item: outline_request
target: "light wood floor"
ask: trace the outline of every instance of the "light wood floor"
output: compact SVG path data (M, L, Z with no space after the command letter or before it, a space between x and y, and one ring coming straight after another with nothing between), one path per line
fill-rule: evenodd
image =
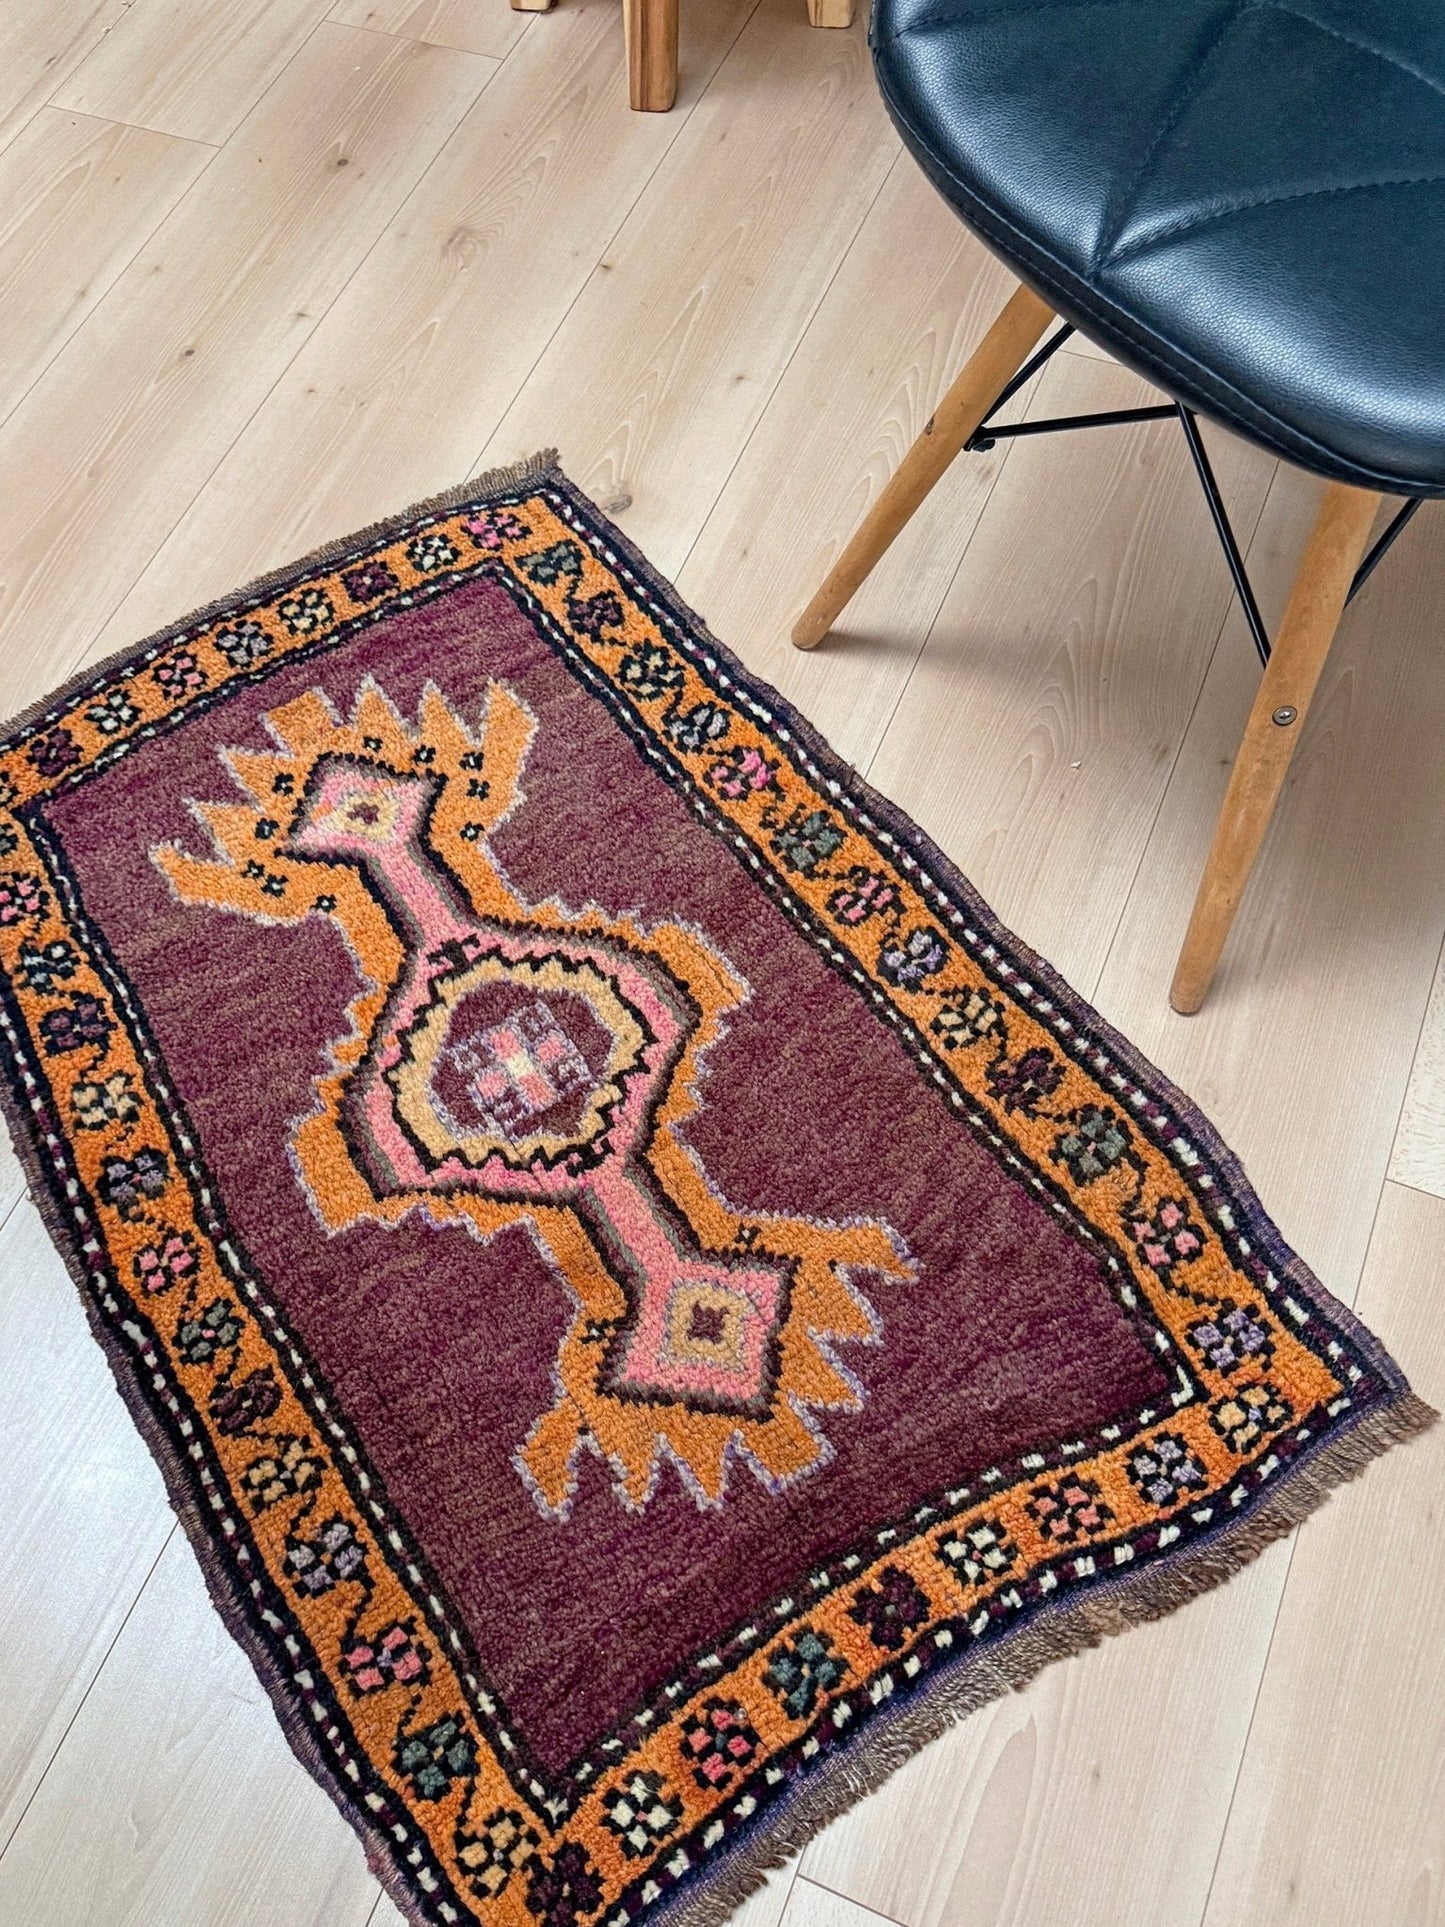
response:
M890 132L870 84L863 34L810 31L801 0L686 0L683 93L670 116L629 115L617 0L565 0L551 16L512 13L503 0L5 0L0 10L0 712L240 580L486 466L549 444L737 649L942 842L1016 928L1199 1100L1238 1150L1290 1240L1390 1343L1426 1397L1445 1397L1445 980L1445 512L1426 510L1348 618L1213 1000L1196 1020L1171 1015L1164 990L1257 670L1180 439L1170 423L1009 445L956 467L816 657L787 647L787 625L980 332L1006 280L934 199ZM955 1731L829 1831L750 1905L746 1927L1316 1927L1445 1923L1445 1429L1385 1461L1222 1592L1060 1668ZM245 1662L226 1637L7 1152L0 1174L0 1922L37 1927L396 1927L350 1832L288 1752ZM1215 434L1220 475L1269 613L1278 613L1317 489ZM1080 343L1053 361L1028 405L1056 412L1129 402L1142 385Z

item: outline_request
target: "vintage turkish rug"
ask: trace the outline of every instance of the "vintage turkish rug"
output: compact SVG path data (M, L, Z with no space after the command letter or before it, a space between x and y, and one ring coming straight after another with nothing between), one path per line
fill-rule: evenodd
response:
M946 1723L1062 1655L1216 1584L1428 1413L1378 1344L1285 1247L1233 1160L1192 1106L996 921L946 859L717 643L554 465L539 459L333 546L90 673L14 727L0 750L0 994L9 1116L35 1192L227 1620L255 1664L296 1751L343 1809L411 1921L557 1927L720 1919L774 1862Z

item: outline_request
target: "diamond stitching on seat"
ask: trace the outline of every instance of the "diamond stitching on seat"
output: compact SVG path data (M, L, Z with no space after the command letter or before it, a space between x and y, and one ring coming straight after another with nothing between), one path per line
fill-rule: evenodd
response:
M1246 14L1268 12L1294 19L1303 26L1331 37L1361 54L1378 59L1436 93L1445 90L1391 55L1326 25L1288 0L1241 0L1233 13L1218 23L1217 31L1196 57L1184 92L1171 100L1145 160L1117 217L1109 219L1090 263L1091 279L1097 280L1101 269L1138 258L1159 246L1239 213L1328 195L1438 184L1445 176L1426 174L1366 178L1285 192L1238 198L1166 224L1133 240L1120 239L1137 207L1150 171L1167 151L1167 138L1177 130L1187 105L1196 97L1210 65Z
M1402 177L1397 179L1367 180L1242 199L1204 213L1190 216L1153 231L1147 236L1118 248L1107 257L1107 266L1114 266L1146 254L1183 234L1195 232L1243 213L1303 200L1419 186L1445 185L1445 174Z
M1387 48L1346 32L1334 24L1320 20L1297 5L1288 4L1288 0L1260 0L1261 5L1291 16L1346 45L1377 57L1434 92L1445 94L1445 80L1434 77L1408 62Z
M1138 258L1152 249L1238 213L1327 195L1439 184L1445 176L1419 174L1366 179L1289 192L1240 198L1167 224L1135 240L1121 240L1152 170L1167 151L1167 142L1203 84L1211 64L1246 14L1269 12L1286 16L1359 52L1383 62L1433 92L1445 94L1445 85L1388 50L1321 20L1289 0L1239 0L1233 11L1215 20L1212 31L1190 55L1187 70L1181 73L1182 89L1169 100L1129 188L1121 193L1116 210L1106 216L1090 265L1092 280L1102 268ZM1121 4L1121 0L1005 0L1003 5L969 9L968 22L993 21L1046 13L1077 12ZM916 19L886 43L957 23L958 14L941 12ZM1153 0L1122 0L1122 4L1151 4Z
M1166 144L1198 92L1211 65L1245 13L1256 9L1260 0L1239 0L1232 13L1220 15L1190 54L1191 65L1181 73L1182 86L1171 95L1133 179L1120 198L1115 212L1106 211L1090 267L1096 270L1113 255L1123 231L1138 202L1140 192L1166 148Z
M955 145L928 139L929 107L947 124L948 68L934 69L931 51L909 56L906 43L954 30L966 49L971 26L988 31L1039 15L1063 22L1082 15L1078 34L1109 36L1087 17L1103 8L1136 11L1134 0L1007 0L1001 5L945 4L874 41L878 52L896 46L903 76L914 68L914 94L893 100L892 58L879 61L879 81L893 117L928 152L927 168L969 222L1041 286L1094 320L1102 340L1135 347L1143 365L1157 367L1159 380L1196 390L1196 405L1272 447L1284 440L1296 459L1329 471L1354 461L1354 476L1386 477L1386 470L1346 455L1270 407L1250 381L1236 383L1229 374L1139 319L1110 271L1205 227L1277 205L1329 197L1429 192L1438 208L1445 175L1426 170L1445 157L1435 129L1445 82L1389 50L1316 18L1310 9L1326 0L1154 0L1148 108L1114 128L1115 163L1111 171L1107 145L1091 156L1097 169L1086 228L1058 234L1031 227L1026 204L1017 210L976 179L968 163L967 122L954 128ZM1249 52L1231 41L1235 27L1251 19L1285 21L1327 37L1333 87L1346 101L1360 85L1386 90L1391 110L1369 117L1371 162L1330 179L1330 120L1320 112L1315 165L1307 138L1279 152L1265 138L1235 166L1199 176L1186 157L1229 113L1230 90L1210 60L1208 74L1195 71L1196 48L1212 29L1206 52L1232 43L1237 58ZM1126 197L1118 197L1118 145L1132 146L1141 133L1149 149ZM1214 75L1219 102L1190 115ZM1018 39L1004 37L1013 57L1027 55L1027 25ZM883 23L898 11L900 0L879 0ZM1301 87L1298 50L1280 76L1294 72ZM1048 111L1048 95L1036 88L1035 111ZM1096 242L1102 213L1112 244ZM1413 473L1421 461L1417 452L1402 455ZM1411 101L1411 81L1431 96ZM1157 106L1161 94L1168 108L1162 125Z

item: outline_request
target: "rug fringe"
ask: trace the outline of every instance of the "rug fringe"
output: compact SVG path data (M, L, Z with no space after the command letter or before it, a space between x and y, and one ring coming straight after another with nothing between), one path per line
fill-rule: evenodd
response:
M474 501L560 478L557 449L549 447L509 465L495 467L319 547L170 622L152 634L85 665L68 680L0 725L0 735L8 736L44 725L72 706L91 686L120 672L151 651L165 648L178 638L209 625L244 604L269 599L301 577L327 567L355 549L379 545L396 528L425 517L449 513Z
M669 1927L722 1927L744 1900L829 1824L879 1787L930 1742L989 1703L1029 1684L1046 1666L1171 1612L1232 1578L1271 1544L1299 1525L1341 1485L1357 1477L1377 1456L1429 1429L1440 1415L1423 1400L1407 1390L1361 1418L1352 1430L1321 1445L1307 1462L1281 1475L1287 1481L1247 1519L1228 1528L1215 1545L1178 1555L1172 1565L1121 1579L1094 1597L1001 1641L997 1647L962 1658L899 1713L863 1728L846 1752L796 1787L777 1816L706 1871L707 1886L679 1893L654 1916Z
M963 1652L893 1713L875 1717L828 1762L790 1789L777 1813L701 1873L706 1885L682 1887L654 1916L672 1927L721 1927L743 1901L824 1827L886 1781L925 1745L990 1702L1027 1685L1046 1666L1167 1613L1228 1580L1386 1450L1425 1431L1439 1414L1404 1387L1279 1474L1280 1483L1246 1518L1229 1522L1214 1541L1104 1583L1090 1596L975 1652ZM213 1603L253 1665L293 1749L359 1834L369 1865L408 1922L424 1927L430 1918L402 1875L392 1840L353 1796L322 1751L250 1617L237 1574L219 1552L190 1485L187 1467L141 1393L132 1356L114 1334L94 1296L94 1281L55 1202L22 1106L7 1083L0 1081L0 1104L34 1201L78 1291L124 1402L162 1471L171 1503L198 1558ZM172 623L154 635L85 668L63 688L21 714L10 728L32 728L100 679L250 600L264 599L351 551L376 544L407 523L548 480L566 487L553 449L492 469L335 541ZM619 550L636 554L618 531Z

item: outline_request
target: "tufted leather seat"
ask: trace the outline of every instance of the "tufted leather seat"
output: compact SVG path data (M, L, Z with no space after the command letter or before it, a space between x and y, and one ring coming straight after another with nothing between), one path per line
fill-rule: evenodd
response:
M1064 316L1163 388L1274 452L1333 479L1393 494L1445 496L1445 0L876 0L872 31L877 73L886 102L909 147L957 212Z

